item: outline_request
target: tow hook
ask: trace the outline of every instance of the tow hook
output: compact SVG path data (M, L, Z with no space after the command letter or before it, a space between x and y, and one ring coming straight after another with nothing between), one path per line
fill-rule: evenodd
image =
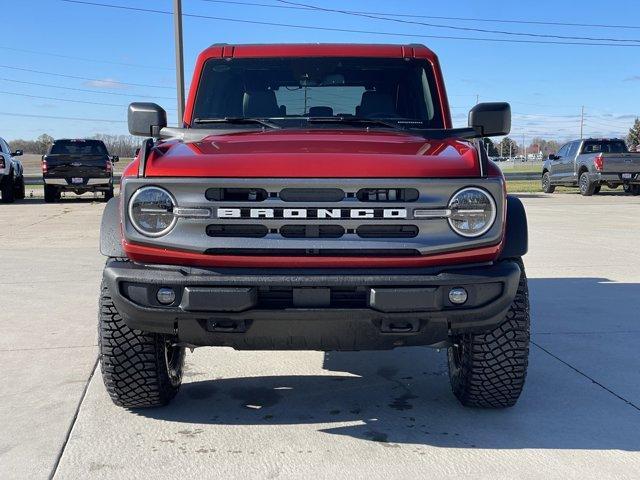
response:
M419 331L420 325L420 320L416 319L385 319L381 321L380 329L381 333L394 333L398 334L409 333L414 333Z

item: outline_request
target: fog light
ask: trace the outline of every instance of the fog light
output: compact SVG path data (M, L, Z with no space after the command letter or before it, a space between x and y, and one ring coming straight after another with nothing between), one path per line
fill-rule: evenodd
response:
M156 296L158 302L164 305L168 305L173 303L176 299L176 295L175 291L171 288L164 287L159 289Z
M465 289L461 287L452 288L449 293L449 299L452 304L461 305L466 302L468 298L468 294Z

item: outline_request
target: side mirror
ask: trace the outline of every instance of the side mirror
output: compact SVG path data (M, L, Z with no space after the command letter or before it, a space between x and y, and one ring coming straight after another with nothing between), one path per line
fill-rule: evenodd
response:
M503 102L491 102L489 103L480 103L475 106L469 111L468 120L469 127L474 128L481 137L485 137L506 135L510 132L511 126L511 113L510 104Z
M560 158L557 155L553 154L549 154L548 157L549 160L557 160Z
M119 156L115 155L113 156L112 157L112 162L115 163L119 162Z
M23 154L23 150L19 149L17 150L11 154L11 155L15 157L16 156L22 156Z
M166 111L158 105L154 103L140 102L134 102L129 105L128 110L128 129L131 135L149 137L157 137L161 129L167 126L167 120Z

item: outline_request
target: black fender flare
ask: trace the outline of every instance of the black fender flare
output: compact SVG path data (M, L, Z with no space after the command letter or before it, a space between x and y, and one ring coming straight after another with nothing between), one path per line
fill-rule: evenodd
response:
M100 230L100 253L105 256L112 257L127 257L122 248L121 239L121 224L119 212L119 197L114 197L108 201L103 212Z
M499 260L518 258L524 256L528 250L528 227L527 218L524 206L519 198L512 195L507 195L507 202L506 228L505 232L504 246L499 258Z

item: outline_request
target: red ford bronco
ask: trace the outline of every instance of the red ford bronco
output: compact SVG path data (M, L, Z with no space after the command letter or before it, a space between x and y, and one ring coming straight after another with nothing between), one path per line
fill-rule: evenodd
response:
M100 300L99 333L103 380L114 403L126 407L152 407L168 403L180 388L186 348L227 345L236 349L301 350L371 350L420 345L447 349L452 392L466 406L507 407L515 404L523 388L528 360L530 322L527 283L521 257L527 252L527 221L521 201L506 194L503 174L488 158L480 138L508 134L512 120L508 103L480 103L469 112L469 127L453 128L441 70L436 55L422 45L313 45L214 45L199 55L181 128L167 128L166 111L152 103L132 103L128 110L129 131L145 138L136 159L124 171L120 194L107 204L102 221L101 252L107 257Z

